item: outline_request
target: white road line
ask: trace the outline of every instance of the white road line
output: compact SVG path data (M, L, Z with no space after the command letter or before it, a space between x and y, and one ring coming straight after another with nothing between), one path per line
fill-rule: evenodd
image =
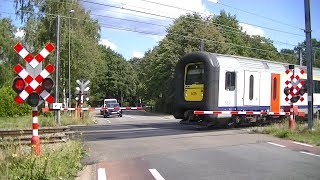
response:
M156 180L165 180L156 169L149 169L149 170Z
M280 147L284 147L282 148L286 147L286 146L274 143L270 142L266 142L269 144L274 145Z
M318 157L320 157L320 155L317 155L312 153L301 151L299 152L305 154L306 154Z
M311 145L307 144L293 141L293 143L300 145L306 146L309 147L314 147Z
M98 180L107 180L105 169L106 168L98 168Z

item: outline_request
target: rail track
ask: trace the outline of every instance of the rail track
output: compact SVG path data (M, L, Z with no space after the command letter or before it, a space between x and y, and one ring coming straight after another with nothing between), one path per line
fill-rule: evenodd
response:
M76 134L75 132L70 130L70 127L64 126L64 127L44 128L40 128L38 132L39 132L39 135L41 143L60 143L68 141L68 140L73 138L77 135ZM30 144L32 135L32 129L16 129L12 130L0 130L0 142L18 142L22 144Z

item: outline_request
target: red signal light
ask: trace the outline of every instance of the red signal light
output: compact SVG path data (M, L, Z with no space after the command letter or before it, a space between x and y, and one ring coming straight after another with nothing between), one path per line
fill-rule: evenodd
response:
M23 79L20 77L18 77L14 79L12 87L15 92L19 93L23 91L25 87L25 83Z
M42 83L42 87L47 91L50 92L52 89L54 85L54 83L52 79L53 78L45 78Z

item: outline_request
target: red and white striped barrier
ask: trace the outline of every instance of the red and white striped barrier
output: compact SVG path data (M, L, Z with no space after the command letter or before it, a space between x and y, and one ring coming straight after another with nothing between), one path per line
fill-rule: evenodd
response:
M197 115L276 115L274 116L283 115L290 115L290 113L288 112L269 112L253 111L194 111L194 114Z
M142 107L126 107L112 108L108 108L94 107L90 107L88 108L62 108L59 110L63 111L67 111L82 110L86 111L97 110L144 110L144 108Z

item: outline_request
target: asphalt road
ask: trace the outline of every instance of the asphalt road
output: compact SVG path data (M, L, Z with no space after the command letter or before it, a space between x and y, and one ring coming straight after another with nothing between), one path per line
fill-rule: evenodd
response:
M171 116L154 115L143 111L125 111L122 118L115 117L109 118L103 118L97 111L95 116L98 124L93 126L77 127L78 130L82 132L86 147L88 150L88 155L83 162L91 167L90 179L96 179L139 180L144 179L149 180L160 179L175 180L201 180L224 179L300 179L320 179L320 148L296 143L291 141L279 139L271 136L259 134L252 134L246 128L236 129L223 129L199 130L192 127L182 126Z

